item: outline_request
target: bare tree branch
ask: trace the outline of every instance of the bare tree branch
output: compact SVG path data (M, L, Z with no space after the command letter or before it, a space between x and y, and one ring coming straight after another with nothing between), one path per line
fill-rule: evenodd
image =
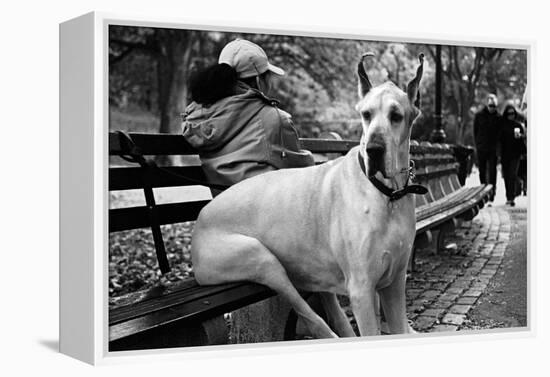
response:
M455 71L459 80L462 80L463 74L460 68L458 60L458 47L454 46L448 46L451 48L453 59L453 65L455 69Z

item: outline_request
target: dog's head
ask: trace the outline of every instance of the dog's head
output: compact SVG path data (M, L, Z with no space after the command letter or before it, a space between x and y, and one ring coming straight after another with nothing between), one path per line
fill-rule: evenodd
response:
M368 175L375 175L379 170L386 179L396 176L402 169L408 168L409 143L413 122L420 115L419 104L420 99L419 84L422 76L424 55L420 54L416 75L408 84L406 93L393 83L389 81L375 87L371 85L364 67L363 60L369 56L373 56L373 53L366 53L358 64L358 88L360 100L356 107L361 116L363 129L362 144L366 151L368 163Z

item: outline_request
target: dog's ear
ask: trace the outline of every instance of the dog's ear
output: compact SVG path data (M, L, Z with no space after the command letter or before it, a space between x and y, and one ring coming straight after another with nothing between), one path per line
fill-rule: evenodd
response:
M358 83L358 94L360 99L364 98L365 95L369 92L372 87L364 67L364 61L366 57L373 57L375 53L369 52L363 54L359 62L357 67Z
M416 75L414 79L410 81L407 87L407 93L409 100L415 107L420 108L420 97L419 84L422 77L423 71L424 55L425 54L421 53L418 58L420 63L417 69Z

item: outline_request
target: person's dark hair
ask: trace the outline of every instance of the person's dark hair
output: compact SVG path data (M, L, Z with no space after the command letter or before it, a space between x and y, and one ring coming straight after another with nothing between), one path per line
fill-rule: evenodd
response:
M240 80L249 86L255 89L259 89L257 83L257 78L256 76L252 76L254 77L242 78Z
M227 64L223 63L213 65L204 69L195 71L191 74L189 87L191 95L191 99L199 104L208 106L222 99L235 94L235 89L237 82L237 73L234 68Z
M510 104L506 105L503 111L502 115L505 117L507 117L507 113L510 111L513 111L514 113L514 120L516 120L518 114L516 109L514 105Z

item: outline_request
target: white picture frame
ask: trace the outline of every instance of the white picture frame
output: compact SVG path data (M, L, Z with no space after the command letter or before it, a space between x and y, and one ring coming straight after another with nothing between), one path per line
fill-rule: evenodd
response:
M528 82L532 82L532 58L535 45L533 41L508 40L496 42L481 38L465 41L459 38L440 40L421 35L396 33L368 35L352 30L322 30L310 27L299 30L287 30L274 26L249 25L245 27L236 24L214 25L197 25L178 19L153 17L149 19L124 15L92 12L60 24L60 352L91 364L106 364L132 361L136 358L166 359L188 357L199 358L213 356L255 354L273 352L289 353L295 350L342 350L352 347L376 347L390 344L425 343L468 340L473 338L494 339L530 336L534 334L531 289L528 293L528 328L455 335L424 334L410 337L393 336L388 339L377 338L373 339L363 338L341 341L311 341L307 344L274 343L216 347L183 348L166 350L108 352L108 287L107 283L108 239L108 76L108 28L109 24L174 28L269 33L323 37L335 37L374 40L468 45L526 49L528 58ZM528 260L529 283L533 281L532 257Z

